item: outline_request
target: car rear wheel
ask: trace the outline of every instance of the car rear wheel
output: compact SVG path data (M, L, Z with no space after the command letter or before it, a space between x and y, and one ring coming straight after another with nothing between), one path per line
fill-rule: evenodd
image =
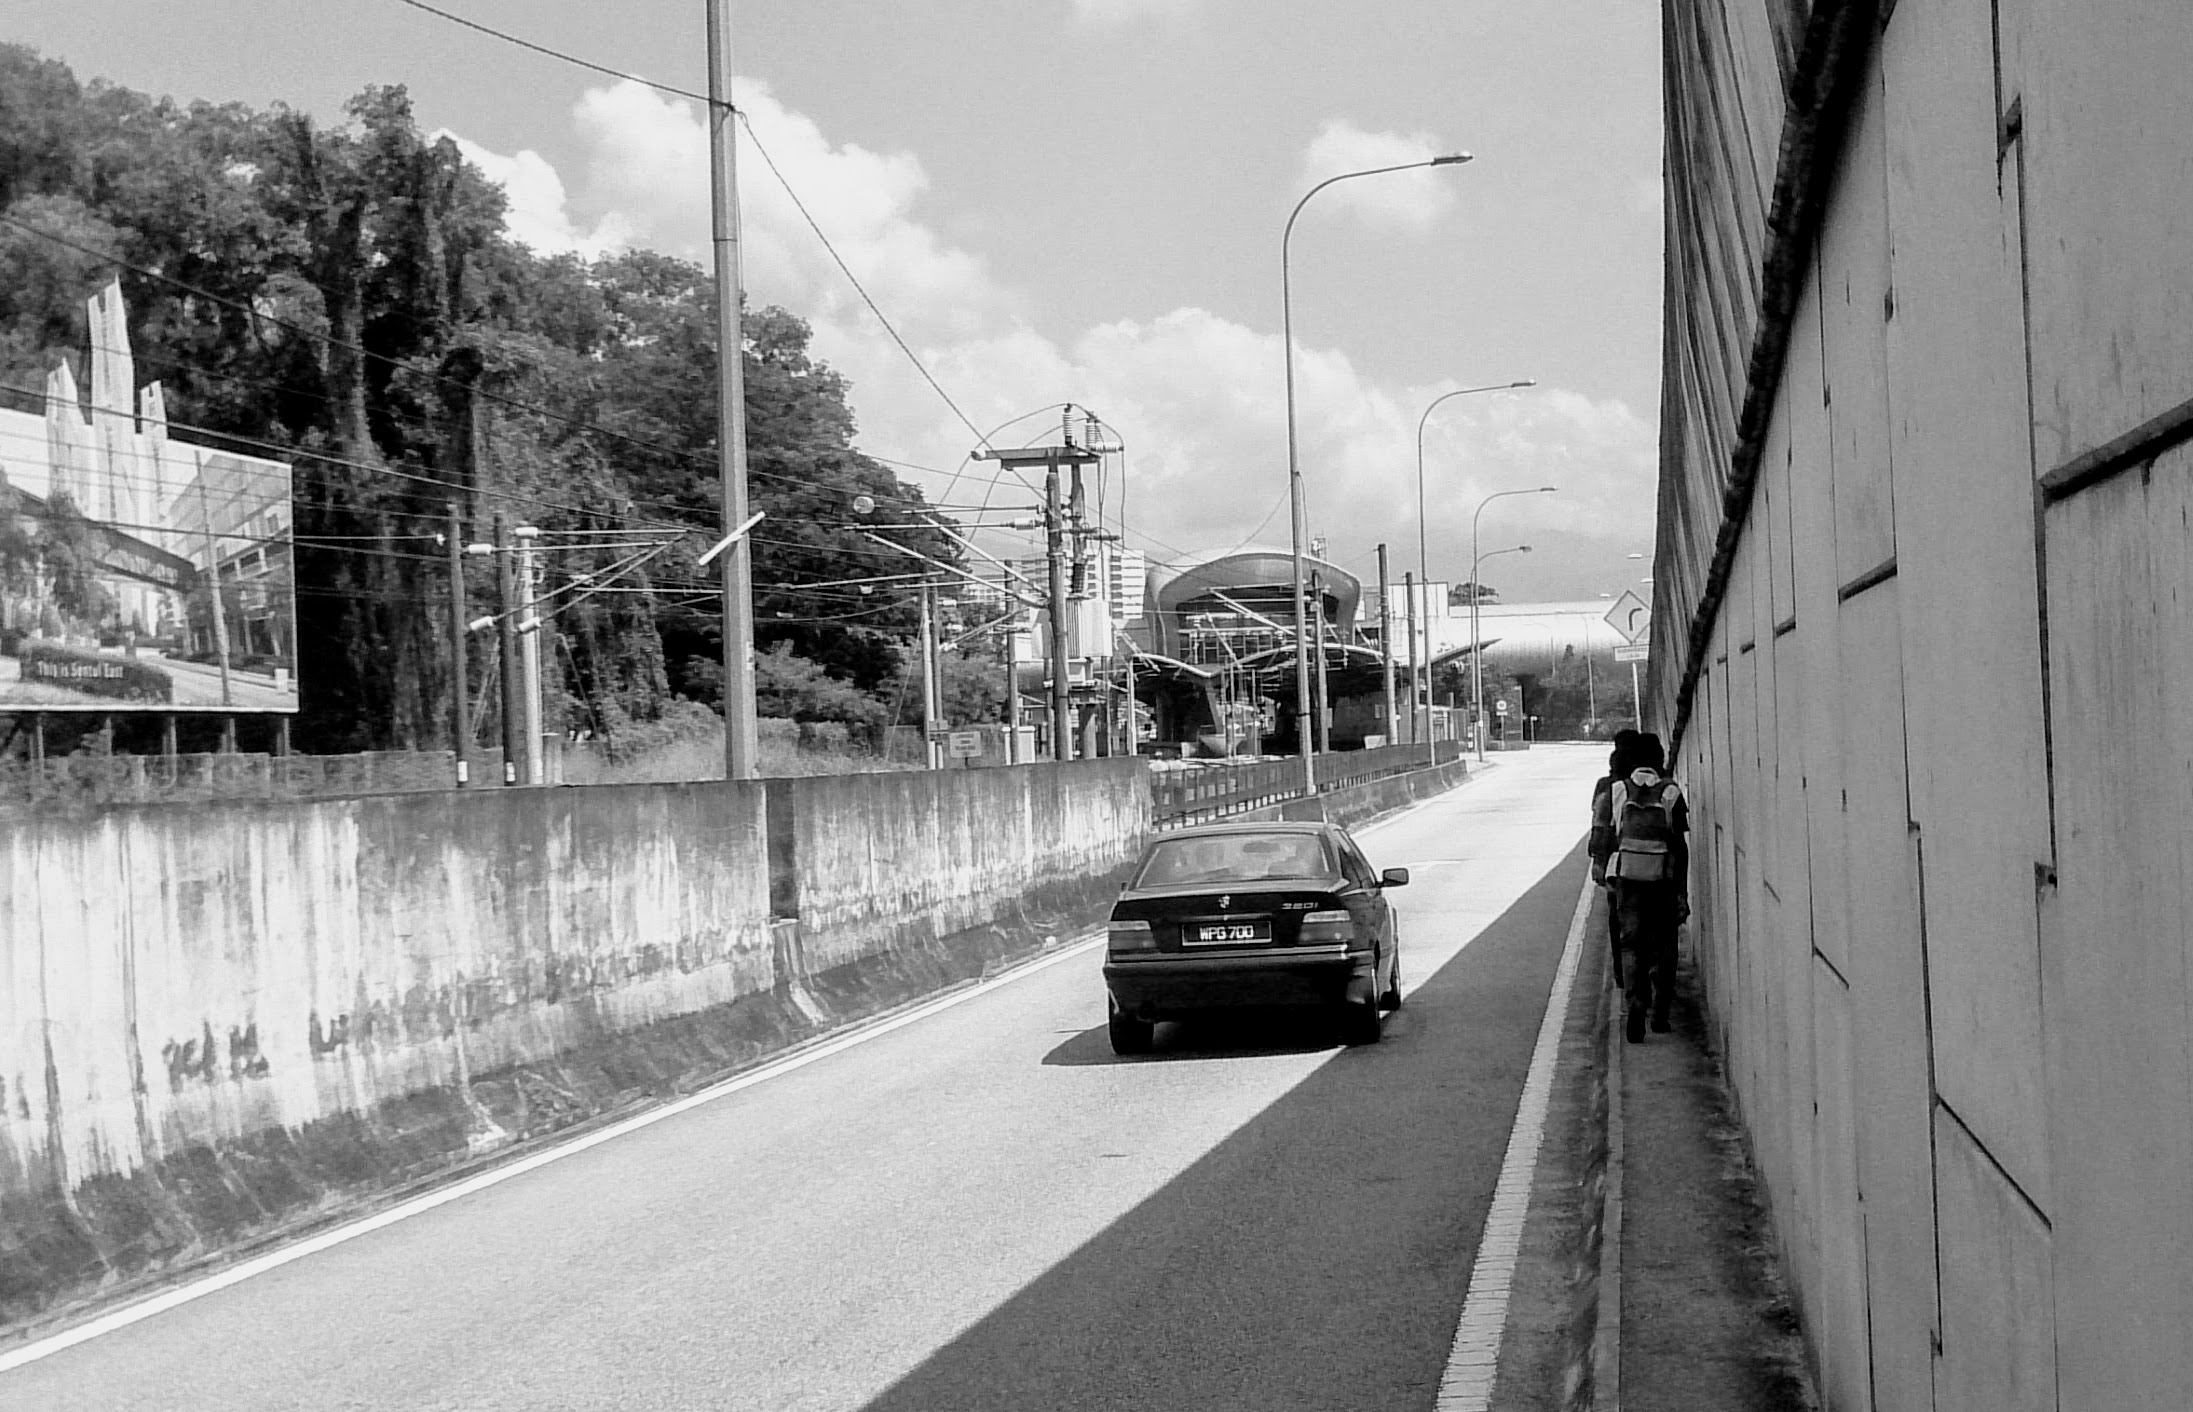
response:
M1381 1037L1381 1016L1380 997L1374 974L1372 984L1362 1000L1347 1003L1342 1018L1341 1026L1343 1042L1351 1047L1378 1043Z
M1154 1023L1138 1020L1120 1009L1115 1002L1108 1013L1108 1030L1111 1047L1116 1055L1127 1056L1147 1053L1153 1047Z

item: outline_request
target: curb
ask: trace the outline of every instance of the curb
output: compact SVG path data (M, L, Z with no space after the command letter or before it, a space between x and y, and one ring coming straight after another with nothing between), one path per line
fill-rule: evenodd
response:
M1623 1216L1624 1131L1623 1124L1623 1042L1618 1036L1619 1026L1611 1021L1601 1025L1606 1054L1604 1077L1607 1109L1597 1285L1597 1311L1591 1346L1594 1412L1620 1412L1621 1252ZM1602 1015L1620 1016L1620 1007L1607 1005L1603 993L1599 1009Z

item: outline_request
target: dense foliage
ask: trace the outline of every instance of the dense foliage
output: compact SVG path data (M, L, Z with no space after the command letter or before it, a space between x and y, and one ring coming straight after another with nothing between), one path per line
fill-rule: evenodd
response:
M452 689L446 561L438 539L456 502L467 541L487 538L493 518L539 526L543 543L596 542L544 555L548 588L566 592L545 652L556 722L603 727L654 720L678 697L714 704L720 694L719 611L695 558L719 533L713 284L698 266L639 250L592 261L538 254L502 234L503 196L448 141L421 134L402 88L368 88L336 128L286 108L173 102L75 76L24 47L0 45L0 404L37 411L47 369L84 354L84 299L114 273L123 280L140 380L161 380L175 433L295 463L302 747L319 751L445 745ZM769 674L810 711L873 721L906 697L901 678L918 612L904 584L805 588L912 566L848 529L855 494L873 495L901 523L920 494L855 449L844 380L809 356L806 325L779 308L748 314L745 368L752 502L769 516L753 536L757 638L777 655ZM494 601L492 567L475 559L467 592L477 612ZM476 637L468 690L477 700L495 655ZM951 542L921 530L895 536L944 557ZM677 543L635 565L632 543L652 538ZM494 691L480 724L493 729Z

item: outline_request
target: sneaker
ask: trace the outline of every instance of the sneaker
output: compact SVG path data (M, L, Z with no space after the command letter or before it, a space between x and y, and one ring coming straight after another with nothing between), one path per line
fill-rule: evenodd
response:
M1626 1023L1626 1038L1629 1043L1642 1043L1645 1035L1646 1016L1643 1011L1633 1011L1628 1013Z

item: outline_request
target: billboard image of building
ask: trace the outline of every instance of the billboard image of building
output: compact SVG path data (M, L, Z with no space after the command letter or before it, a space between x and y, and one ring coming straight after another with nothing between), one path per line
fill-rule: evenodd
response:
M297 708L291 469L285 462L235 454L169 436L161 387L136 388L118 283L90 299L92 385L88 408L66 363L47 376L44 415L0 409L0 714L71 711L245 714L291 712Z

